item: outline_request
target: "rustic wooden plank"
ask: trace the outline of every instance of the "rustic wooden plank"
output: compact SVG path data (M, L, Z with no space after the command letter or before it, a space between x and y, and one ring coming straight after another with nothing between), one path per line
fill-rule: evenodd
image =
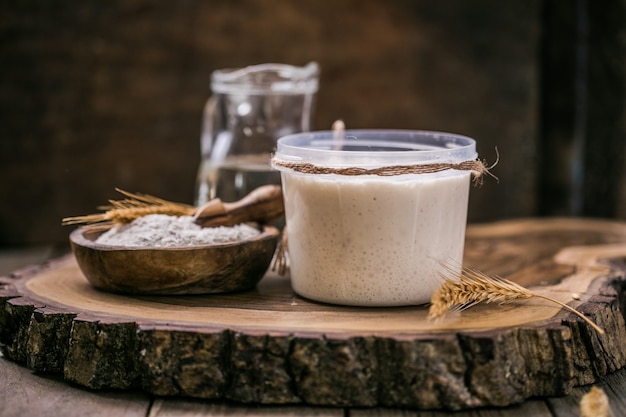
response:
M508 407L500 409L488 409L476 410L475 417L526 417L530 416L537 417L554 417L548 406L542 401L529 401L518 406Z
M545 400L555 412L555 417L563 417L575 415L580 415L580 400L589 390L589 386L586 387L576 387L568 396L555 398L549 398ZM620 415L614 415L611 417L620 417Z
M156 399L153 404L148 417L226 417L236 416L257 417L268 417L272 416L281 417L309 416L314 417L340 417L344 416L344 410L336 408L308 407L281 407L227 404L225 403L211 403L189 400L180 400Z
M455 417L526 417L530 416L535 417L552 417L554 416L544 401L540 400L526 401L522 404L508 407L493 409L480 409L456 412L454 414ZM350 417L440 417L449 416L450 412L438 411L419 411L405 410L383 409L354 409L350 411Z
M626 417L626 368L605 376L595 385L604 390L609 400L609 405L612 412L612 417ZM556 398L547 398L546 401L554 412L555 417L564 417L574 415L579 415L580 405L581 398L590 390L591 386L575 387L568 396Z
M64 381L34 374L26 369L0 356L0 416L5 417L37 416L46 417L64 416L69 417L103 416L144 417L148 412L150 401L145 394L134 392L129 393L115 392L94 392L69 386Z
M424 409L455 409L510 405L538 395L559 396L567 393L577 384L592 382L626 364L626 327L623 316L626 223L567 219L514 221L469 227L466 263L485 272L512 278L576 307L608 330L602 336L576 317L538 299L505 306L478 306L439 323L428 322L424 306L388 309L372 309L332 306L306 301L293 293L286 278L267 276L254 291L202 297L124 296L97 291L87 283L70 256L30 275L1 281L0 335L11 358L44 369L57 367L61 351L49 358L42 354L42 340L57 341L68 348L63 365L64 378L92 388L141 388L157 395L179 395L217 400L226 399L244 403L301 404L341 407L390 407ZM46 314L68 334L67 339L51 337L52 326L37 326ZM71 320L54 320L63 308ZM579 301L571 299L573 291L581 296ZM609 264L598 261L605 258L614 260Z
M28 265L33 265L41 263L53 257L54 251L54 247L51 245L40 245L42 246L37 246L22 248L5 248L0 251L0 276L8 274Z
M623 120L626 103L626 77L623 67L626 51L624 19L626 15L626 5L623 0L611 0L600 3L591 1L564 2L549 0L543 2L543 33L541 107L541 128L538 154L539 160L539 213L546 215L581 215L597 217L623 217L626 198L624 182L626 175L621 158L611 157L598 149L611 149L614 155L623 155L626 150L624 138L626 131Z
M608 397L610 406L614 417L626 417L626 368L623 368L619 371L605 376L598 385L604 390Z

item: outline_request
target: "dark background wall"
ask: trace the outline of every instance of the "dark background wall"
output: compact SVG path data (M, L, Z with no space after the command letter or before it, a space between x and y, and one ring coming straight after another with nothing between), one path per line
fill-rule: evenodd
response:
M471 0L392 0L294 0L68 1L2 1L0 8L0 245L66 241L69 230L59 225L62 217L91 213L110 198L117 198L114 187L151 194L175 201L192 202L198 164L201 111L210 93L209 78L213 69L281 61L299 66L316 59L322 70L314 127L327 130L335 119L342 118L349 128L397 128L443 130L476 137L480 156L492 163L497 146L501 158L493 172L500 182L487 179L481 188L472 189L469 216L472 222L541 215L576 215L626 219L626 183L622 167L626 158L625 111L625 0L610 0L596 4L589 0Z

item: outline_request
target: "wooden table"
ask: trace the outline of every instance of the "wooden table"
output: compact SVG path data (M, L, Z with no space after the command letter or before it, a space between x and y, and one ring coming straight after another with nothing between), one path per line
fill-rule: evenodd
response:
M69 383L54 375L46 374L40 375L4 358L0 358L0 416L35 415L39 416L54 415L72 416L76 415L173 416L279 415L356 416L442 416L448 413L441 411L408 411L389 408L296 406L292 405L278 406L273 405L249 406L222 401L196 400L177 397L160 397L134 390L115 391L109 390L92 391ZM578 415L579 399L589 390L590 386L574 387L567 396L534 399L530 399L518 405L501 408L484 408L454 413L460 416L555 416ZM47 247L0 251L0 276L26 265L32 265L60 254L59 250ZM622 369L596 379L595 385L604 389L608 396L614 417L626 416L626 370ZM480 232L480 228L470 228L469 236L474 232ZM550 227L551 223L543 221L543 226ZM619 224L618 230L626 226ZM565 246L573 243L564 241ZM626 234L621 241L626 242ZM518 258L525 255L517 254Z

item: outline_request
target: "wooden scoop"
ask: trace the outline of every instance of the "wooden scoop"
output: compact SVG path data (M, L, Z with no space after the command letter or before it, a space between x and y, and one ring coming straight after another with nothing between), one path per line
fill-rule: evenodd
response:
M224 203L218 198L212 200L197 208L194 215L194 222L202 227L231 226L246 222L251 222L266 223L279 217L284 213L284 207L281 187L277 185L267 185L257 188L251 192L242 199L238 201L230 203Z

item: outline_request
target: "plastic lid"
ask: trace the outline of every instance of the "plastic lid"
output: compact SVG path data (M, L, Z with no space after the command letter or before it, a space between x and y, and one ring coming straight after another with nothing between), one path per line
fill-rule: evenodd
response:
M468 137L450 133L426 131L400 130L347 130L337 138L337 133L332 131L307 132L284 136L278 140L275 158L289 162L304 162L326 167L374 167L442 162L456 163L476 159L475 141Z

